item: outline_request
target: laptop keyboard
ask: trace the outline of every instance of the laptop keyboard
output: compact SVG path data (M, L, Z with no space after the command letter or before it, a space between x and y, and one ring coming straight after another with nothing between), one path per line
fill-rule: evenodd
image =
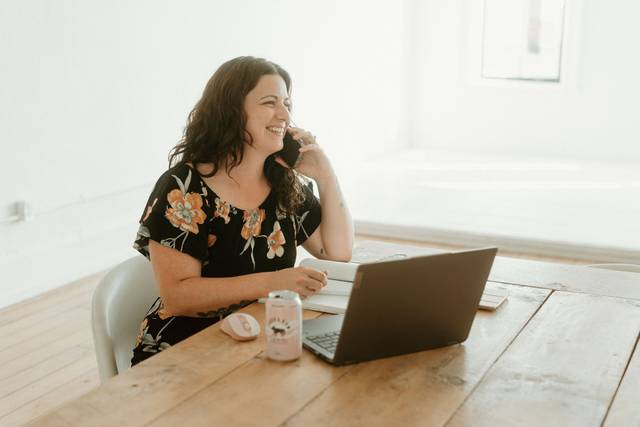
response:
M340 334L340 331L334 331L328 333L311 336L308 336L307 339L317 345L330 352L330 353L334 353L337 345Z

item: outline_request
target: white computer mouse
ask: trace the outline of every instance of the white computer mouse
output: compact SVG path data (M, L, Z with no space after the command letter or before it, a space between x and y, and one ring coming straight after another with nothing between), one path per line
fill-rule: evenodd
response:
M260 333L261 329L259 324L253 316L243 313L232 313L223 320L221 324L220 329L234 339L240 341L246 341L255 339Z

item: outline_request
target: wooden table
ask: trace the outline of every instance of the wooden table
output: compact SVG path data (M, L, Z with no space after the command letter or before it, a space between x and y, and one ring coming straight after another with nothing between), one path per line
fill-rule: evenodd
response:
M487 287L508 290L510 299L496 312L478 311L469 339L461 345L336 368L305 351L297 362L277 363L264 357L264 333L256 341L241 343L229 339L216 325L151 358L87 394L34 421L32 425L123 426L201 426L224 425L271 426L345 425L496 426L528 425L535 426L640 426L640 351L637 347L640 329L640 281L637 274L498 257ZM402 253L410 255L435 251L428 249L365 241L356 251L354 260L365 261ZM264 306L255 304L243 310L264 321ZM311 318L321 314L307 311L304 317Z

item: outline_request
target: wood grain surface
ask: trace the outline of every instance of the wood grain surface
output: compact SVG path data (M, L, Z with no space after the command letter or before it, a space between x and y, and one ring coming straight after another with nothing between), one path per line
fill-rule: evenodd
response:
M240 343L232 340L214 325L114 378L107 383L34 421L31 425L47 426L232 425L337 425L393 425L460 426L509 425L606 426L639 425L640 359L637 343L640 332L640 289L638 275L542 262L499 257L486 286L509 292L508 300L495 312L478 311L468 340L459 345L335 368L305 351L298 361L287 363L266 360L264 333L255 341ZM434 249L376 242L360 242L354 254L354 261L363 262L440 252ZM84 369L82 348L59 355L61 362L79 357L77 373ZM243 309L264 324L264 305L254 304ZM20 387L19 377L6 382L14 388ZM18 328L5 324L11 338ZM305 310L306 319L321 315ZM71 311L68 318L80 315Z
M477 389L461 407L448 425L461 426L532 425L532 420L543 426L589 426L602 424L640 330L640 302L576 293L554 292L532 320L500 358Z
M625 374L614 400L611 406L605 422L604 427L624 427L629 426L640 427L640 351L639 342L640 334L636 339L636 347Z
M543 303L550 291L513 286L500 286L509 292L509 300L496 312L478 312L468 339L463 344L402 356L383 359L357 365L286 423L293 426L321 425L329 418L332 425L389 425L391 419L395 425L442 425L475 387L505 348L517 335Z
M133 426L144 425L198 393L212 383L225 376L261 353L265 345L264 331L256 340L242 343L236 342L220 331L218 323L183 341L179 345L161 352L112 379L102 386L54 412L51 419L36 419L33 425L46 425L56 419L60 422L81 425L122 425ZM254 316L264 326L264 305L255 303L241 310ZM317 317L321 313L313 312L305 312L305 318Z

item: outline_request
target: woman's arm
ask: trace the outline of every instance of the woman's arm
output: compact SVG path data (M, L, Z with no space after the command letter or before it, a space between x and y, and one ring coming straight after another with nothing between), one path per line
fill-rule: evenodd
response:
M303 244L304 248L317 258L348 262L351 258L354 239L354 228L350 213L341 191L338 179L328 158L311 133L301 128L293 127L287 129L295 139L302 142L302 147L300 148L301 158L295 170L308 177L314 179L318 187L321 206L322 218L320 226ZM289 167L280 159L276 159L283 167Z
M303 243L303 247L317 258L346 262L351 261L354 236L353 221L341 191L337 177L331 169L331 175L316 179L320 196L322 217L321 223L314 233Z
M207 317L218 309L243 301L255 300L267 296L270 291L278 289L288 289L298 292L303 299L314 293L326 284L326 275L318 270L306 267L299 267L270 272L257 273L225 278L201 278L201 262L193 257L150 240L149 245L150 258L159 293L162 298L167 314L173 316Z

